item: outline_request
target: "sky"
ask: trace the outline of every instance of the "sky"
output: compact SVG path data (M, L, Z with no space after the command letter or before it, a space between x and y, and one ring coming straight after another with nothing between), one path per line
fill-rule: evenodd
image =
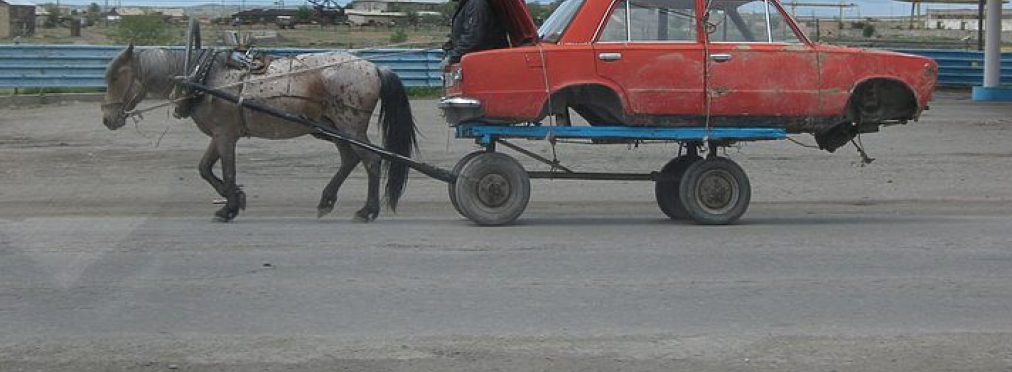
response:
M143 6L162 7L189 6L207 4L237 6L242 5L247 8L258 7L276 7L277 2L281 2L287 7L294 8L308 3L303 0L32 0L38 3L57 2L69 5L85 5L96 3L103 6L107 3L111 6L119 4L123 6ZM848 9L845 14L849 17L858 16L870 16L909 15L911 4L897 1L876 0L804 0L798 2L807 2L831 4L848 3L857 4L857 8ZM816 14L839 14L835 8L810 8L798 7L799 16L816 12ZM923 4L922 9L975 8L973 5L959 5ZM351 0L338 0L343 5Z

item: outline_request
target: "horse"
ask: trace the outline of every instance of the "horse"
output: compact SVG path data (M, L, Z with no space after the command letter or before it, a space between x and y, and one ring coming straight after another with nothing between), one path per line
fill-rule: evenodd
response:
M323 52L273 59L262 75L251 75L249 71L224 66L229 53L219 53L207 73L206 86L215 87L321 123L357 140L368 142L367 130L374 110L380 101L379 121L384 148L398 154L409 157L417 146L416 127L403 83L392 71L345 52ZM213 214L216 221L230 222L246 207L245 192L237 185L235 150L239 138L289 139L315 133L312 129L248 109L207 95L193 97L189 115L203 133L210 137L211 141L199 163L199 173L227 203ZM112 131L123 127L130 112L150 94L163 99L171 99L175 85L174 77L183 73L186 63L183 51L158 48L135 48L131 44L108 64L105 76L106 92L101 107L104 125ZM385 164L375 153L334 140L341 159L340 168L324 189L317 208L319 219L334 210L339 188L356 166L363 162L368 174L368 196L364 207L355 213L355 221L370 222L376 219L380 211L379 189L382 170L387 169L385 196L389 209L395 213L398 201L407 183L408 167L399 163ZM222 179L212 169L220 160Z

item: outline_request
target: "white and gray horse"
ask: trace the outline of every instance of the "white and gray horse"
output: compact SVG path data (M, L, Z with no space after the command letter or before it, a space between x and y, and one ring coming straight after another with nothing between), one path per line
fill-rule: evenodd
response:
M347 53L327 52L274 59L265 74L250 76L247 71L225 68L226 52L219 55L204 84L210 87L227 87L226 91L326 124L355 139L367 141L367 129L376 104L381 101L380 121L384 148L408 157L416 145L415 126L403 84L393 72ZM286 139L313 133L313 129L246 109L240 110L236 104L206 95L194 101L190 115L202 132L212 139L199 164L200 175L228 202L214 214L217 221L231 221L245 206L245 193L237 186L235 155L237 141L243 137ZM135 49L131 44L107 66L106 79L107 89L102 107L103 124L113 130L123 127L130 111L150 94L166 100L174 89L173 76L183 75L184 52L164 49ZM324 189L318 207L318 217L333 211L338 190L354 168L362 161L368 174L368 196L365 206L355 213L356 220L369 222L376 218L380 209L379 193L381 172L381 158L371 152L342 143L336 143L341 159L340 168ZM407 183L408 166L392 162L387 167L386 200L393 211ZM218 178L211 169L220 159L222 178ZM313 70L273 79L268 78L299 70ZM246 80L246 85L233 85Z

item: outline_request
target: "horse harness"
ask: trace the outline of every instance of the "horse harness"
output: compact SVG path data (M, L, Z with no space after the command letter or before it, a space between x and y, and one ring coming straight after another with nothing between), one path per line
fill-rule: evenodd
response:
M259 51L236 49L225 51L202 50L193 74L185 76L185 81L201 85L205 85L220 53L229 53L225 60L225 66L231 69L243 71L239 78L241 82L238 94L239 118L242 128L241 136L250 137L250 132L246 110L243 109L244 94L250 77L254 75L262 75L267 72L272 59L267 53ZM179 99L173 113L176 118L188 118L195 107L206 94L195 89L178 85L172 95L172 99ZM322 106L328 103L313 98L294 95L286 95L286 97L299 99L311 102ZM356 107L352 107L336 102L331 102L347 109L358 111L366 111Z
M177 118L187 118L191 113L198 100L204 96L204 93L195 91L193 88L177 85L169 99L174 99L181 97L175 108L173 115ZM218 52L206 50L202 50L193 74L183 76L185 81L198 84L205 85L208 76L214 64ZM184 70L184 74L189 72Z

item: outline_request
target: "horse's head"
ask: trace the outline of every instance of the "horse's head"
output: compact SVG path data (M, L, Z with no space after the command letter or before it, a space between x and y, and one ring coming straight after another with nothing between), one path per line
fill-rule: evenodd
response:
M136 58L132 43L108 65L105 77L106 91L102 105L103 124L111 130L117 129L125 125L128 111L133 110L141 100L143 100L147 92L137 67Z

